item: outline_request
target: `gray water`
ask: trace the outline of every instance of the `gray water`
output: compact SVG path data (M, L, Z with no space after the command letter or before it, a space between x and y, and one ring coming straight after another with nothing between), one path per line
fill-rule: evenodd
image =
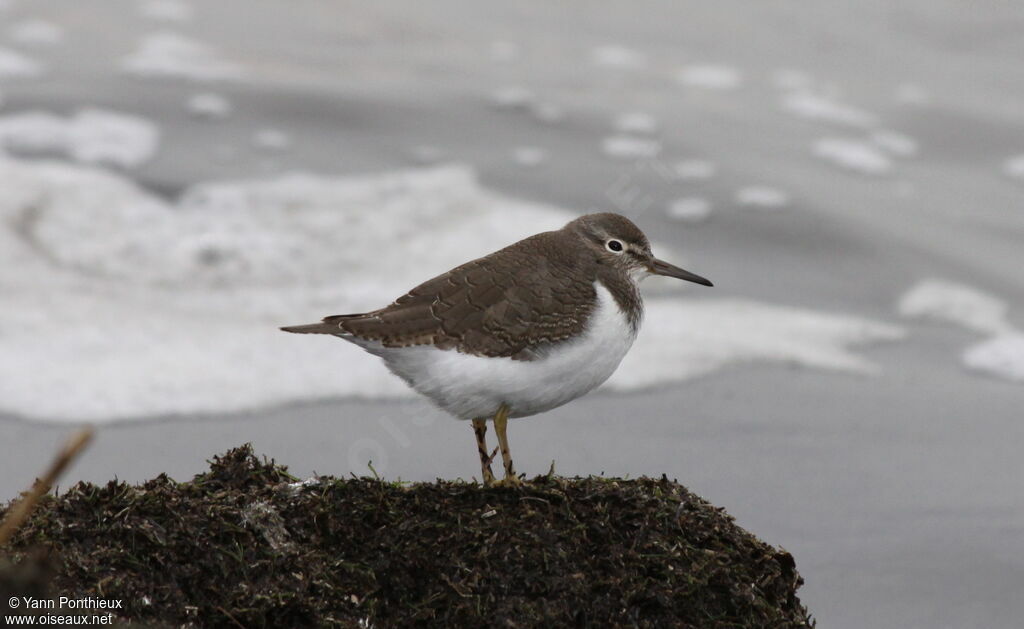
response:
M598 393L509 429L518 467L528 473L545 473L553 460L558 474L670 475L734 515L742 526L793 553L806 582L800 596L824 627L1017 627L1024 612L1024 481L1022 385L967 371L959 355L980 337L955 326L899 320L895 304L909 287L932 276L969 284L1006 300L1011 324L1024 326L1024 184L1002 173L1003 160L1024 150L1024 8L1003 2L717 3L365 3L253 0L195 3L195 18L181 25L146 22L133 2L22 0L0 18L41 17L66 27L65 42L32 55L46 59L51 72L39 79L1 82L5 113L29 108L64 112L85 103L137 114L159 122L164 133L158 155L130 176L167 196L194 182L297 170L331 173L370 172L413 166L410 148L427 144L478 169L483 184L508 194L583 211L602 208L626 212L663 241L677 243L720 294L851 314L905 325L907 339L858 351L881 367L875 377L751 363L677 385L621 395ZM109 425L64 481L143 480L163 471L182 479L201 470L207 457L246 441L300 475L365 473L367 459L387 477L420 480L476 474L471 430L418 401L337 400L221 417L171 418ZM785 114L771 77L783 68L797 68L919 143L918 151L881 177L864 176L827 164L809 148L819 137L855 135L848 129ZM244 63L252 74L246 81L212 86L120 76L112 68L142 34L163 27L186 32ZM715 178L681 184L667 182L656 166L608 159L599 148L615 112L644 110L658 119L664 156L701 157L719 165ZM0 497L13 497L42 466L68 427L10 417L0 422ZM565 118L553 124L488 105L492 91L519 84L565 109ZM727 64L743 74L740 88L682 90L672 78L675 68L692 63ZM197 124L181 105L186 95L206 89L222 93L236 104L231 116L214 124ZM792 200L779 212L743 212L732 200L736 188L760 182L788 192ZM696 226L669 220L661 209L676 196L700 196L716 207L711 219ZM217 146L246 146L254 129L286 129L293 145L276 153L242 150L225 160ZM592 63L591 50L614 43L646 54L642 69L601 68ZM511 148L543 146L549 160L535 169L514 164ZM519 45L518 59L500 64L489 55L496 40ZM909 84L928 94L927 102L897 96ZM622 185L640 194L623 202Z

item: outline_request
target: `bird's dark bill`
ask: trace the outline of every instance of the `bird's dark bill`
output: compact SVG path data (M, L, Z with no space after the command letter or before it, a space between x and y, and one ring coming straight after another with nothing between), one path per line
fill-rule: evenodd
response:
M659 275L676 278L708 286L713 286L712 282L705 278L690 272L671 264L656 258L653 258L650 265L650 269L652 273Z

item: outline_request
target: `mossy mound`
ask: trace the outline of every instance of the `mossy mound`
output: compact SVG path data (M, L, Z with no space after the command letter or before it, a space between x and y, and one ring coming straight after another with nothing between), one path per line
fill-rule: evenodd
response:
M772 547L735 525L730 516L669 479L537 478L517 488L485 488L466 482L399 484L373 480L320 478L298 484L283 467L258 460L247 445L215 458L209 471L181 484L162 475L138 487L115 481L102 486L81 483L57 498L47 497L8 547L0 551L16 563L0 577L0 589L12 591L39 549L45 549L52 565L51 593L75 597L97 596L125 601L118 617L147 625L221 627L564 626L805 627L814 625L795 593L802 582L788 553Z

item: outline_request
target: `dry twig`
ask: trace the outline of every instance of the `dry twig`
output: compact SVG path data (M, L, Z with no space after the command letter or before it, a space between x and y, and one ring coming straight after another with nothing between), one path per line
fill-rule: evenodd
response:
M74 434L65 444L42 477L38 478L30 490L15 504L9 509L6 517L0 526L0 547L4 546L10 540L21 525L31 514L40 498L47 493L59 477L89 443L93 436L94 430L90 427L81 430Z

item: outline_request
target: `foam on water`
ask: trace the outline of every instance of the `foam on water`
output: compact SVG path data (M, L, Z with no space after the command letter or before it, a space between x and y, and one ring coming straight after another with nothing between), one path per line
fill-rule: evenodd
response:
M452 166L351 177L291 174L263 180L213 182L192 187L173 203L144 191L123 176L84 166L0 157L0 225L0 288L6 299L0 314L0 410L38 419L103 421L188 413L223 413L295 401L347 396L383 397L412 395L373 357L339 340L283 334L277 326L314 321L324 315L379 307L425 279L529 234L562 226L572 215L562 209L504 197L481 187L469 167ZM610 386L622 390L698 376L732 365L758 361L797 364L813 368L871 371L871 364L846 349L853 344L899 337L897 328L854 318L741 300L650 299L646 332ZM658 253L674 261L682 258L657 244Z
M902 316L952 323L987 336L985 340L966 349L961 358L963 365L968 369L1014 382L1024 382L1024 334L1013 326L1008 317L1008 306L1003 300L972 287L943 280L926 280L913 287L900 300L898 310Z
M871 142L855 138L836 137L818 139L812 146L813 153L843 169L867 175L884 175L890 173L893 167L891 158Z
M44 152L64 154L77 161L88 163L102 163L127 168L138 166L151 158L158 148L159 128L150 121L139 117L101 109L83 109L66 118L43 111L27 111L0 117L0 146L14 152Z
M364 310L381 306L428 277L538 230L560 227L571 215L556 209L498 196L480 188L471 171L461 166L363 177L333 178L294 174L267 180L211 183L189 189L176 204L165 202L118 175L78 166L0 158L0 216L8 230L0 232L0 286L6 305L0 312L0 409L38 418L104 420L164 414L232 411L295 400L348 395L405 395L404 385L390 377L377 360L339 342L315 343L277 331L279 325L316 320L328 313ZM390 256L379 249L383 242L402 243Z
M811 120L858 128L866 128L876 124L877 120L876 116L868 112L840 102L827 96L803 89L786 94L782 100L782 109L794 115Z
M1000 334L1009 332L1012 328L1007 319L1008 308L1006 303L992 295L966 285L937 279L931 279L919 283L904 294L899 301L898 310L902 316L957 324L969 330L984 334Z
M121 69L126 73L145 78L162 77L171 77L189 79L197 81L210 81L238 79L244 75L242 67L237 63L221 58L218 52L211 47L174 32L158 32L144 36L138 49L121 60Z
M44 72L44 68L42 64L35 60L15 50L3 47L0 47L0 78L28 78L41 76Z
M1024 334L1016 333L993 337L969 348L964 353L963 360L966 367L973 370L1011 381L1024 383Z
M879 370L874 364L849 350L854 346L900 339L905 335L900 327L855 317L737 299L648 299L644 326L634 346L608 384L613 389L624 390L698 377L732 366L756 363L786 364L812 368L870 374Z
M836 96L834 87L824 86L815 86L808 75L787 73L776 76L776 85L783 90L781 105L783 110L795 116L809 120L830 125L847 127L862 132L862 137L825 137L816 141L812 149L815 154L844 169L868 175L881 175L889 173L893 168L892 158L908 158L917 155L918 147L916 140L904 134L879 127L879 119L875 114L842 102Z

